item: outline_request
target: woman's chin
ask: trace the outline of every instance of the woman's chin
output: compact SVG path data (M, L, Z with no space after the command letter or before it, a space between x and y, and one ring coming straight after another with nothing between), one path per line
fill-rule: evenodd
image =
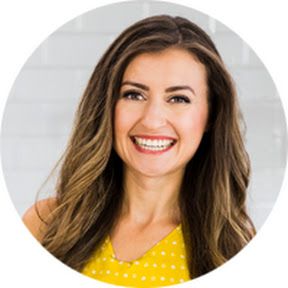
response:
M163 167L163 166L161 167L143 167L136 169L138 168L134 167L134 171L140 176L138 177L144 176L142 177L156 178L168 176L175 173L177 169L168 169L168 167Z

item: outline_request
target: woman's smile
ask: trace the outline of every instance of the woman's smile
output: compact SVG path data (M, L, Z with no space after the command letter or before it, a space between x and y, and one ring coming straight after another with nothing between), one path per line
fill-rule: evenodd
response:
M135 149L141 153L149 154L158 155L162 154L172 149L175 144L176 144L177 140L167 136L154 136L142 135L139 135L135 136L131 136L130 138L134 145Z

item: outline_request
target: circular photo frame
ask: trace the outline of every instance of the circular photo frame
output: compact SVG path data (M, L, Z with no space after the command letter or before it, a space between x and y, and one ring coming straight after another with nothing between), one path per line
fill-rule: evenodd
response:
M241 126L245 148L249 156L251 167L245 205L248 214L257 231L263 226L273 207L281 187L285 171L287 155L287 131L283 107L275 85L265 66L250 46L234 32L213 17L187 7L162 1L132 1L117 3L101 7L83 14L60 27L43 42L28 59L16 79L6 104L2 125L1 140L2 165L7 187L14 205L19 214L23 216L36 201L50 197L58 197L55 193L61 170L55 169L46 183L46 178L52 170L57 162L65 153L68 141L73 139L72 124L78 122L73 120L78 106L84 105L80 101L82 95L89 94L89 80L97 63L101 60L103 55L123 31L138 21L154 16L165 15L186 19L194 23L206 33L215 45L228 72L232 78L245 125ZM178 227L167 234L168 228L164 230L162 239L167 240ZM170 284L165 282L163 286L176 284L174 276L169 277ZM125 278L136 274L125 272L121 275ZM162 143L155 143L163 146L170 139L160 139ZM148 276L141 274L141 281L145 281ZM183 278L179 278L177 283L186 282ZM142 145L151 145L146 143L144 138ZM149 274L150 280L155 276ZM117 284L114 280L108 283Z

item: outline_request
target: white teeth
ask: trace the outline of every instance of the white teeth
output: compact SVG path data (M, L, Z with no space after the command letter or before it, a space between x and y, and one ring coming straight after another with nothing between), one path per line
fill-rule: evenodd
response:
M174 142L174 140L170 140L166 139L159 140L143 139L145 138L134 137L136 144L140 146L145 149L153 151L160 151L165 149L172 145Z

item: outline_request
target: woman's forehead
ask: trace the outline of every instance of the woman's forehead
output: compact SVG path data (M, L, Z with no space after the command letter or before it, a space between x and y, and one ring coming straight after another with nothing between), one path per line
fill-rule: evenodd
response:
M122 82L127 81L145 82L148 86L151 83L162 83L166 85L186 85L190 84L199 85L206 85L206 70L204 65L198 61L198 59L191 52L181 49L170 48L160 52L147 53L143 53L135 57L128 65L124 73Z

